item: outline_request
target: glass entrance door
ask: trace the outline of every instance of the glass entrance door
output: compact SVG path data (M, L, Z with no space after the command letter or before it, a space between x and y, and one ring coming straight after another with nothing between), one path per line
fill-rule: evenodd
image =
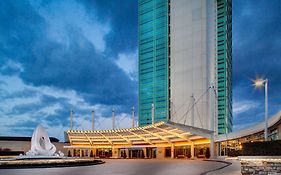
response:
M142 149L129 149L129 158L144 158L144 153Z
M149 158L156 158L156 156L157 148L146 148L146 153L147 153L146 157Z

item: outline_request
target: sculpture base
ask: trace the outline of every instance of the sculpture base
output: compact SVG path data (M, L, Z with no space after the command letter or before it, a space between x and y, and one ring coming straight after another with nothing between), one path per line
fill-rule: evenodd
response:
M35 159L61 159L66 158L68 157L53 156L32 156L22 155L24 156L19 156L13 159L20 160L25 160L30 159L28 160Z
M33 168L44 168L63 167L83 166L96 165L106 163L101 160L99 160L88 158L61 158L57 157L51 158L41 158L35 157L37 158L17 159L8 159L0 160L0 169L14 169Z

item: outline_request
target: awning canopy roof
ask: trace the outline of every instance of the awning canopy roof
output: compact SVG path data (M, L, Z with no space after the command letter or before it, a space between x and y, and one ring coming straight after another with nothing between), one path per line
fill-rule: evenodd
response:
M197 143L208 143L212 135L211 131L193 127L183 125L170 122L161 122L142 127L130 128L126 129L104 130L71 130L67 131L71 147L92 147L90 148L98 147L113 147L111 146L120 147L149 147L157 145L174 144L187 144L192 142Z
M264 132L265 126L265 125L264 121L261 122L256 124L248 127L244 129L226 134L222 134L215 137L215 142L220 142L228 140L232 140L236 139L250 136L256 134L260 132ZM281 121L281 111L278 112L278 113L268 119L268 128L274 127L276 125L280 125Z

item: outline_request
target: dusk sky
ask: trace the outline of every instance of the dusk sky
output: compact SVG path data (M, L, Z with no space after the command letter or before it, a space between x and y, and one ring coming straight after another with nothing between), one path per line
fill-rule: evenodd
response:
M96 110L96 129L111 129L111 109L116 108L117 128L131 127L131 106L137 107L138 91L137 46L137 0L44 0L8 0L0 2L0 136L31 136L33 130L40 123L47 129L50 136L63 140L63 131L69 129L69 114L71 109L75 110L74 117L74 129L91 129L91 110ZM281 110L281 0L233 0L233 102L234 130L247 127L264 120L264 96L263 89L255 89L252 85L251 79L262 77L269 79L269 112L270 116Z

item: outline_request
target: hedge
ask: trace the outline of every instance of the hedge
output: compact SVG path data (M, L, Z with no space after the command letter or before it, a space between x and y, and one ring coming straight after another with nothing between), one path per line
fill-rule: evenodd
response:
M281 156L281 140L275 140L273 141L255 142L244 143L242 146L243 147L242 154L244 156Z

